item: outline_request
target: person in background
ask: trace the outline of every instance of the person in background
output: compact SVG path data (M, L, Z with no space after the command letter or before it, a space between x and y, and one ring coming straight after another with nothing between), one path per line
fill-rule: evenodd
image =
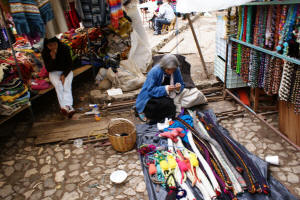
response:
M160 0L158 1L157 2L157 8L154 12L152 18L148 21L151 22L152 26L151 27L154 31L155 29L155 20L157 17L159 13L159 10L160 6L164 3Z
M75 112L73 106L72 85L73 75L72 68L73 64L69 47L64 44L60 42L58 38L55 37L50 39L45 39L44 44L44 48L42 52L42 56L46 68L49 73L49 77L50 81L55 88L58 100L61 110L62 114L70 118Z
M179 67L179 62L175 55L167 54L161 59L159 64L153 67L148 74L145 82L140 93L139 94L136 101L136 113L140 120L144 122L148 121L151 123L161 122L166 118L171 118L175 117L176 113L176 107L173 100L184 88L184 84Z
M161 30L163 25L165 24L169 25L175 17L174 11L172 7L170 5L168 1L169 0L163 0L163 4L159 7L159 11L155 20L155 30L154 35L158 35L161 34Z

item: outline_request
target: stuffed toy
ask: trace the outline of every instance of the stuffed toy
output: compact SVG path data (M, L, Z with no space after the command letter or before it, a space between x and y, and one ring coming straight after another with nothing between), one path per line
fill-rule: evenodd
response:
M168 129L172 131L170 132L164 132L159 134L160 137L165 137L169 138L175 143L179 142L178 141L177 137L179 136L180 137L184 137L185 135L186 134L182 133L183 129L181 128L172 128Z

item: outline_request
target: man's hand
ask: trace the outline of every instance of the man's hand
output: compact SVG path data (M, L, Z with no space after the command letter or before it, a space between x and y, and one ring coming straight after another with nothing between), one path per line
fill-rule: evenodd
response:
M181 88L181 84L180 83L176 83L175 88L178 92Z
M64 85L65 79L65 75L62 74L60 77L60 79L63 85Z

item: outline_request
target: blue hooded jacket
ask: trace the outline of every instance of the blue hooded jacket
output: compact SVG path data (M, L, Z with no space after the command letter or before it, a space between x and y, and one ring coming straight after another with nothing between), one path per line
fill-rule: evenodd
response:
M159 64L156 64L150 71L147 76L147 78L143 86L141 91L138 96L136 102L136 109L138 113L142 113L145 109L146 105L151 98L157 98L161 97L168 96L168 93L167 93L164 85L162 85L164 75L164 71L160 66ZM184 85L180 70L178 67L175 72L173 74L174 80L174 84L179 83L181 84L181 88L180 92L184 89Z

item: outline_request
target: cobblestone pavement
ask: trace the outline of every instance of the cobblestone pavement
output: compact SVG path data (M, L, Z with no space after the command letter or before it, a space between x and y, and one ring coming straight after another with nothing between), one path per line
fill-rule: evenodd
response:
M81 148L76 148L73 144L53 145L47 145L39 147L33 146L33 140L29 139L16 141L13 139L2 147L3 151L1 157L0 184L0 199L11 200L26 199L37 200L44 199L42 200L60 199L64 200L83 199L103 199L107 200L112 199L148 199L140 163L136 150L123 154L117 153L109 146L103 146L99 143L85 145ZM125 184L119 185L115 185L110 182L109 177L111 173L118 169L126 170L129 176Z
M148 199L142 172L136 149L124 154L116 153L110 146L106 146L101 143L87 144L81 148L77 148L72 144L56 144L40 146L34 146L32 138L22 139L18 139L12 136L9 140L1 144L0 167L0 199L10 200L29 199L33 200L78 199L90 199L95 200L108 199ZM228 129L233 137L242 144L250 151L263 159L267 155L279 155L280 166L270 166L271 174L287 187L294 194L300 197L300 186L299 182L300 172L300 152L296 152L294 148L270 131L256 119L248 116L242 118L237 118L233 120L224 120L220 123ZM124 169L129 175L127 182L121 185L115 185L109 182L109 176L113 171L119 169ZM268 120L275 125L277 120L275 116L271 116ZM22 131L22 126L16 128L15 131Z
M292 146L271 130L269 129L257 119L249 116L242 118L237 118L233 120L225 120L221 121L221 125L228 129L232 137L247 148L249 151L263 159L268 155L275 156L275 155L279 156L279 166L270 165L271 176L273 176L288 188L290 192L291 192L299 198L300 198L300 152L298 151ZM278 128L278 115L267 116L267 121L273 125L273 126Z

